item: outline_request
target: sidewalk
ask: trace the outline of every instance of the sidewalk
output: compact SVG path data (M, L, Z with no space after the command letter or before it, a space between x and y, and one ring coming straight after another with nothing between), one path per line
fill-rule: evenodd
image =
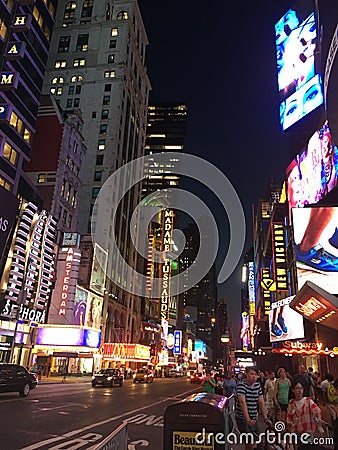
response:
M75 383L90 383L91 381L91 375L76 376L76 375L70 376L72 375L68 375L66 378L66 384ZM46 377L48 376L42 376L38 383L39 384L62 384L63 375L58 375L56 376L52 376Z

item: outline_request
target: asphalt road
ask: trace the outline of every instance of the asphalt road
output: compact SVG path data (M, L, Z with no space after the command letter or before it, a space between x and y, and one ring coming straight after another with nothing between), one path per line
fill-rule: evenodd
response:
M128 435L129 443L128 450L162 450L163 416L165 407L184 398L193 393L200 391L200 385L191 384L188 379L155 379L153 383L145 384L133 384L131 380L126 380L123 387L106 388L102 387L92 388L90 383L48 384L41 384L26 398L20 398L17 393L5 394L0 394L0 415L1 419L0 436L0 450L33 450L37 449L54 450L85 450L92 449L124 421L128 421Z

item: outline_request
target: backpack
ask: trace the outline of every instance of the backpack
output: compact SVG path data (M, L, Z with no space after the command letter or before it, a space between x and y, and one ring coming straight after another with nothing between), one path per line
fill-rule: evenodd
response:
M337 403L338 400L338 396L336 392L335 388L332 383L329 383L329 384L327 388L327 398L329 403Z

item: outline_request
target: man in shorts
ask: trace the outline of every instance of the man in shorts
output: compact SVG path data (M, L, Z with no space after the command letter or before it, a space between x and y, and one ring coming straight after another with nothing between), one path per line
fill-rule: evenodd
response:
M255 442L259 434L258 419L258 407L260 410L267 426L272 426L272 422L268 419L263 394L260 383L257 381L258 371L256 367L246 367L246 379L242 381L237 385L236 392L236 420L237 426L241 434L245 434L247 439L242 441L247 443L245 445L245 450L254 450Z

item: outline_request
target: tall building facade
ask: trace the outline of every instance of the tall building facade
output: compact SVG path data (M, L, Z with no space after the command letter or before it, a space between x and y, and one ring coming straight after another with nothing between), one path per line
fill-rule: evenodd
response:
M79 207L81 212L78 218L78 230L82 236L91 234L91 222L95 201L102 186L109 176L126 163L143 155L146 135L148 97L150 85L145 66L145 55L148 42L138 5L136 0L99 2L86 0L80 4L70 1L62 1L58 3L58 9L44 86L44 93L54 95L57 102L65 109L80 108L84 125L83 130L84 141L87 148L82 187L79 193ZM105 320L107 325L105 331L104 342L114 342L117 328L120 332L120 341L129 342L138 338L140 327L140 299L108 280L105 291L106 307ZM136 270L136 250L132 247L129 226L131 215L140 199L141 187L137 186L127 193L123 200L123 210L119 217L115 229L115 239L122 255L128 265ZM115 279L122 280L122 285L127 288L132 282L121 268L117 267L115 271ZM114 257L107 249L110 260Z
M30 157L32 139L35 132L35 125L50 44L50 40L54 24L54 18L57 0L48 0L44 2L35 2L31 1L21 2L0 0L0 68L1 72L0 91L0 185L23 199L39 203L40 199L33 186L24 174L23 165Z
M144 319L158 322L162 319L168 321L170 326L176 327L178 320L180 306L178 302L178 296L170 296L170 279L178 270L178 263L172 260L171 250L173 245L172 232L178 225L179 218L176 211L170 209L170 189L179 187L180 176L175 173L175 167L179 161L179 157L174 156L161 163L156 162L154 156L158 154L164 154L170 152L183 152L185 144L186 124L188 109L187 105L183 103L152 103L148 108L148 120L145 153L148 157L144 170L145 177L142 186L142 196L144 205L158 206L164 209L154 218L150 226L147 244L149 259L145 261L147 281L146 292L153 292L152 278L163 278L161 289L157 294L156 298L145 298L142 310ZM152 255L154 250L165 252L166 258L163 263L152 262ZM157 191L165 192L156 196ZM151 193L156 195L147 198Z

